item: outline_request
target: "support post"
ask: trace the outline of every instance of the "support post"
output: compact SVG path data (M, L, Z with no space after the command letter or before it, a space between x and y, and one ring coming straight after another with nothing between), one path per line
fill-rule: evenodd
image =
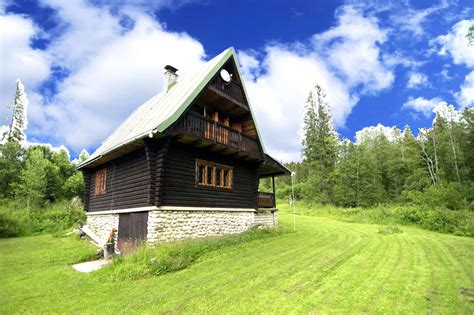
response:
M275 209L276 205L276 197L275 186L275 182L274 175L272 175L272 181L273 197L273 206Z

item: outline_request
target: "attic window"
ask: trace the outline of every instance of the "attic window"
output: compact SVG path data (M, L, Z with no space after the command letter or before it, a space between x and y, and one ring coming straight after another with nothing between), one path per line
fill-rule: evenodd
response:
M224 165L202 160L196 159L196 187L200 188L222 190L232 190L233 186L233 168L229 166Z
M105 194L106 190L106 169L102 169L102 170L97 171L95 175L95 194L96 196L100 195Z

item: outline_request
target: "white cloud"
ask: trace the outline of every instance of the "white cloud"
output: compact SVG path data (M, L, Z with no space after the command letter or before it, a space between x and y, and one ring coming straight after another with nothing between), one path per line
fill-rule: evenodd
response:
M410 73L409 74L409 78L407 84L407 88L418 88L420 87L429 85L428 78L425 74L417 72L412 72Z
M254 81L245 82L264 139L267 149L279 159L285 159L289 157L293 160L299 159L300 153L300 143L294 139L299 139L303 110L309 92L316 83L320 84L327 93L334 122L339 126L343 126L347 117L358 100L356 96L352 95L345 85L329 71L324 61L315 55L299 56L287 47L277 46L271 46L266 49L264 61L258 66L263 68L265 74L261 75ZM244 69L249 67L244 58L241 62Z
M379 27L377 19L373 17L366 17L359 11L351 6L345 6L337 12L338 25L323 33L314 36L315 44L315 50L321 50L333 68L340 72L350 86L354 87L360 85L366 93L372 93L377 92L388 87L393 83L394 77L393 73L381 62L379 45L386 41L387 36L387 32Z
M27 89L27 93L36 88L49 76L51 60L48 55L44 51L32 49L30 46L31 39L37 36L40 32L30 19L19 15L0 15L0 27L1 31L0 42L1 75L0 76L0 103L2 107L2 115L7 115L11 118L11 109L7 110L4 106L12 103L14 98L16 87L16 80L21 79Z
M70 75L57 85L58 92L51 100L42 100L39 95L31 95L31 101L36 98L35 104L31 106L31 131L33 136L48 135L57 143L65 143L76 151L94 146L107 137L133 110L147 99L161 91L163 84L163 67L167 64L171 64L182 70L180 74L203 64L204 50L200 43L186 34L169 32L164 27L149 16L132 9L126 12L134 22L134 28L126 30L119 25L119 18L110 14L108 10L91 6L81 1L72 1L64 2L52 0L46 2L57 9L60 18L68 23L66 31L48 48L48 52L55 57L56 62L71 71Z
M446 64L442 66L444 67L443 68L441 72L437 74L436 75L440 76L442 80L447 81L453 79L453 78L449 73L449 69L451 65L450 64Z
M455 97L457 101L461 106L462 107L474 106L474 71L472 71L467 75L466 75L464 83L461 85L460 90L459 92L455 93Z
M433 119L433 123L435 122L438 117L438 116L442 118L450 124L453 122L460 122L462 119L462 114L461 112L456 110L453 105L449 105L447 102L443 101L437 104L433 110L433 113L435 113L435 118Z
M412 98L414 97L409 97L409 99L403 104L403 108L409 109L422 114L426 117L430 117L433 113L433 109L441 102L441 99L436 97L431 99L426 99L422 97Z
M431 7L419 10L417 10L410 8L404 9L408 12L405 14L396 14L395 20L400 26L401 30L410 32L410 34L417 36L421 36L425 34L425 29L424 31L423 24L425 23L429 16L435 13L448 7L449 5L446 0L442 0L440 3Z
M393 141L397 139L401 134L399 130L395 126L389 127L379 123L375 126L364 127L362 130L356 131L355 135L356 143L359 144L364 141L376 139L380 135L384 135L388 141Z
M439 45L438 54L442 56L449 55L453 58L453 62L456 64L465 64L469 67L474 67L474 46L468 45L468 41L466 37L467 32L469 27L474 24L474 20L462 20L453 26L451 30L448 34L439 36L433 41L430 43L434 45Z
M297 42L291 45L274 44L268 45L259 55L255 51L247 52L239 52L240 61L247 83L248 90L268 151L279 159L300 160L300 142L293 139L301 139L301 125L305 103L309 92L318 83L326 92L335 127L344 127L347 118L358 101L361 94L373 94L387 88L393 83L394 77L390 66L386 65L381 57L379 45L386 40L386 31L380 29L375 18L365 16L352 6L346 6L337 12L337 25L325 32L314 35L311 42L305 44Z
M147 99L161 90L163 83L163 65L170 64L176 66L182 74L202 64L205 56L204 49L200 43L185 33L171 32L138 7L146 4L141 2L137 5L127 1L119 16L111 14L108 5L114 5L107 1L98 1L101 6L95 7L85 0L60 1L56 0L42 0L43 4L56 9L63 33L53 39L46 52L41 52L41 56L45 56L47 70L37 81L42 82L48 77L50 60L71 73L62 81L57 81L57 93L46 99L36 91L28 91L30 102L30 123L28 133L30 141L50 140L56 143L64 143L75 151L96 146L102 140L134 109ZM336 14L337 24L327 31L314 35L309 42L287 45L276 43L270 44L258 51L240 51L239 55L251 100L268 149L277 159L298 160L300 155L299 135L305 102L309 91L315 84L319 84L326 90L334 122L339 127L344 127L346 120L362 94L375 94L391 86L394 80L393 68L401 61L393 63L394 59L387 55L382 56L380 46L387 40L387 30L381 29L376 18L366 16L353 6L343 6ZM119 21L125 15L134 22L125 27ZM168 5L176 2L164 0L159 4ZM31 50L26 40L24 46Z

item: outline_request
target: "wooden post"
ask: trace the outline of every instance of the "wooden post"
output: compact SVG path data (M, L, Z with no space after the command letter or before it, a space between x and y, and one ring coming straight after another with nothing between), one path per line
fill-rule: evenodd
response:
M274 175L272 175L272 181L273 197L273 207L276 207L276 200L275 185Z

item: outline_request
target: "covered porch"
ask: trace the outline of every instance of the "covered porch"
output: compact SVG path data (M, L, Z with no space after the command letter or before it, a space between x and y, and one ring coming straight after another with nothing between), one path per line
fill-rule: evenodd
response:
M263 163L259 168L259 175L260 179L271 178L271 182L272 192L258 192L257 203L257 208L265 210L275 209L275 211L277 207L276 202L276 194L275 177L287 175L291 175L291 171L283 165L267 154L265 154Z

